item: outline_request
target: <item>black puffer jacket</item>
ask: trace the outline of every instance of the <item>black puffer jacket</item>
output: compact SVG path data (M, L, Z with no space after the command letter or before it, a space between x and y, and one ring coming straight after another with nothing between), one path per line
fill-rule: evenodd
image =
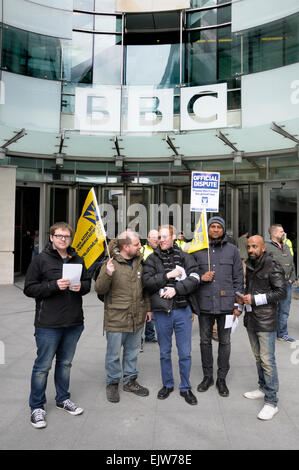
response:
M212 282L206 282L202 281L198 289L193 296L192 302L195 314L232 314L236 298L235 294L237 291L242 292L244 285L244 279L242 263L239 252L236 246L228 242L226 236L221 240L214 240L210 241L210 270L215 272ZM207 249L203 249L192 254L195 260L200 277L209 270Z
M174 307L176 296L171 299L160 298L159 290L169 284L162 260L160 246L147 258L143 267L143 276L142 278L143 284L150 296L151 304L151 309L153 312L162 311L170 312ZM174 282L174 287L178 296L181 298L185 296L185 307L189 304L189 296L197 287L199 283L199 276L197 273L197 269L193 259L190 254L186 253L181 250L176 250L180 255L180 264L185 270L187 276L185 280L177 281ZM184 304L182 304L183 309Z
M62 278L63 261L58 252L52 248L52 244L50 242L41 254L35 257L28 269L25 280L24 293L26 296L35 298L36 302L35 327L44 328L53 328L77 326L83 324L82 296L89 292L91 281L87 276L83 261L72 248L68 248L68 262L75 264L82 264L83 268L81 278L81 291L75 292L68 289L61 291L57 285L57 280Z
M284 271L280 264L275 261L270 254L265 253L260 261L255 265L249 258L246 262L246 293L252 295L252 311L245 314L244 325L249 329L258 332L272 332L277 330L277 302L285 298L287 293ZM267 303L262 305L256 305L256 300L254 296L259 294L266 294L266 299Z

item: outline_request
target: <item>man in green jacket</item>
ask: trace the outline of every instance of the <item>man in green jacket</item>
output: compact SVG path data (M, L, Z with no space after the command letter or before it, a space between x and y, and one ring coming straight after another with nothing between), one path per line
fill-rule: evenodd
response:
M98 294L104 295L104 328L106 332L107 346L105 362L106 374L106 393L108 401L115 403L120 399L118 387L123 372L123 390L134 393L139 396L147 396L149 393L148 389L140 385L137 381L138 372L136 367L142 332L146 317L151 318L149 297L146 300L142 284L142 265L143 257L140 253L140 240L137 234L131 231L126 231L119 236L114 244L114 248L108 261L103 264L95 285L95 289ZM120 355L123 346L123 371L120 362Z
M289 246L283 242L285 235L284 230L281 224L274 224L269 227L270 241L266 241L265 245L268 253L272 254L274 260L281 264L284 270L285 275L285 279L287 282L287 297L283 300L279 301L278 306L278 319L277 340L284 341L290 343L296 341L288 335L287 323L290 311L292 294L292 283L296 280L295 268L292 255Z

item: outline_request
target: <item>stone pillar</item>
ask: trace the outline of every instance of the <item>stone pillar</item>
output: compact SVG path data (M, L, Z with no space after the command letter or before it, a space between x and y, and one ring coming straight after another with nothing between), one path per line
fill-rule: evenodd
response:
M16 183L16 167L4 166L0 166L0 228L1 226L0 235L0 284L13 284L14 280L14 251L15 217L15 205Z

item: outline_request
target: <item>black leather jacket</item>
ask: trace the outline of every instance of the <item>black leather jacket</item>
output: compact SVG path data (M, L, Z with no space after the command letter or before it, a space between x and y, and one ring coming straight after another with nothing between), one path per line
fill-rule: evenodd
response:
M173 310L176 296L171 299L165 299L160 297L159 290L167 285L169 281L168 281L161 257L159 247L146 259L143 269L143 284L150 296L152 312L163 311L169 312ZM189 295L196 290L199 283L199 276L197 273L197 268L191 255L179 250L181 258L181 262L180 264L185 270L187 277L181 281L176 281L174 287L178 296L186 296L186 307L190 302Z
M256 265L249 259L246 262L246 293L252 295L252 311L245 314L244 325L249 329L259 332L272 332L277 330L277 302L285 298L287 294L286 282L283 269L280 264L275 261L270 254L265 253L261 259ZM259 294L266 294L266 303L260 305L256 305L256 300L255 296Z

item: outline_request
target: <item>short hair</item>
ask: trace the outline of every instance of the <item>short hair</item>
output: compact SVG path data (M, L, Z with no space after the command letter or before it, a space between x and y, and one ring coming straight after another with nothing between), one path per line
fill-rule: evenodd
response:
M273 233L273 232L277 231L278 228L283 228L281 224L273 224L269 227L268 231L270 235L270 237Z
M140 238L139 237L137 233L130 229L123 232L118 236L116 240L118 249L121 251L124 245L129 245L132 243L132 239L136 237L136 238Z
M168 229L171 236L176 236L176 228L172 225L164 224L166 225L159 226L158 232L159 231L162 229Z
M49 231L50 235L54 235L56 230L59 229L67 230L69 231L71 236L73 236L73 230L71 226L68 223L64 222L56 222L50 227Z

